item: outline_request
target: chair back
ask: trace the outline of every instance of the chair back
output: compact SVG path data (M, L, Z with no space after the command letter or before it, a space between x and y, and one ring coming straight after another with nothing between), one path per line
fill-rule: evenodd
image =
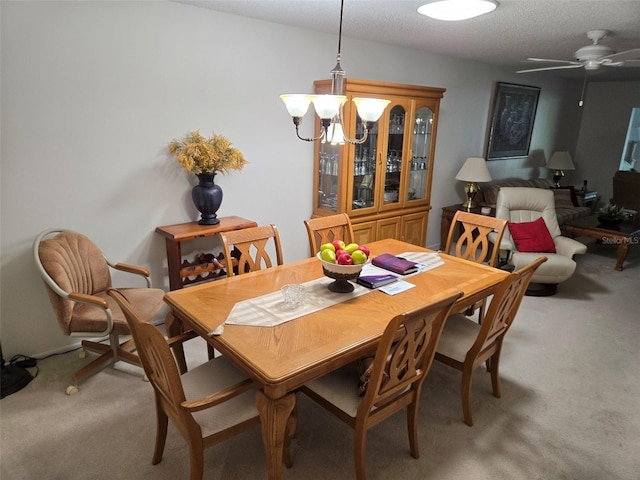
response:
M162 408L180 429L187 428L185 422L194 421L192 416L183 411L180 406L186 399L179 372L173 355L167 342L158 328L140 317L124 294L116 289L110 288L107 293L114 299L121 309L129 326L139 356L146 375L155 390L157 399L161 404Z
M476 340L467 353L467 358L477 358L481 361L486 357L485 352L489 352L495 345L499 344L512 324L518 311L521 301L534 273L541 264L547 261L547 257L541 256L526 266L510 274L499 286L494 294L488 309L484 317Z
M503 187L499 190L496 202L496 218L500 218L505 219L510 222L532 222L542 217L552 237L554 238L561 235L555 208L555 201L553 191L549 189L521 187ZM513 243L511 236L507 229L503 238Z
M38 235L34 242L33 250L35 262L39 273L45 284L48 295L61 328L67 335L71 334L70 324L72 315L76 302L69 299L69 292L91 295L104 291L111 286L111 277L108 264L102 252L87 236L68 230L52 229L45 231Z
M275 253L276 261L275 265L283 265L283 260L282 249L279 234L275 225L271 225L261 226L238 230L220 233L224 257L227 262L227 275L232 277L235 273L231 263L234 258L237 260L237 274L242 274L250 272L272 267L274 264L269 254L269 246L272 242L272 249Z
M456 242L454 256L478 263L486 263L490 266L495 267L498 259L499 248L492 248L492 243L489 239L490 233L495 233L494 241L496 245L500 245L508 220L462 211L456 211L450 228L445 247L445 253L451 253L455 235L459 230L460 234Z
M314 256L319 250L322 244L333 242L335 240L342 240L347 244L354 241L354 233L348 214L342 213L334 215L314 218L303 221L307 230L311 255Z
M357 416L366 415L376 407L380 412L384 407L393 406L400 408L414 399L404 403L399 399L419 393L423 381L433 362L437 344L443 329L444 323L455 302L463 294L459 292L420 308L396 316L388 323L377 349L367 389L358 409Z

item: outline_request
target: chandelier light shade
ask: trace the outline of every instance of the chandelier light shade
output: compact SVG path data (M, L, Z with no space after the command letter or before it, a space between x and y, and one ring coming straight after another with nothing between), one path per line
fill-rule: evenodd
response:
M555 151L547 162L546 164L546 168L554 171L553 180L554 187L559 187L559 181L564 175L564 171L576 170L572 161L571 156L568 151Z
M455 177L456 180L464 181L468 182L465 188L465 193L467 197L467 201L462 206L469 211L477 206L474 199L479 190L478 182L488 182L492 180L491 176L486 165L485 159L481 157L469 157L465 162Z
M344 0L342 0L341 5L337 60L337 64L331 72L332 78L332 87L331 94L327 95L286 94L280 96L293 120L298 138L305 141L313 141L320 140L334 144L343 144L347 142L355 144L364 143L375 123L381 117L390 100L371 98L354 98L353 102L364 125L364 135L359 139L351 139L345 136L342 121L342 107L347 100L343 92L344 71L340 65L341 51L342 24ZM321 121L321 131L318 137L312 138L300 137L299 128L311 102L313 103L315 111Z
M489 0L433 0L426 3L418 8L418 13L438 20L449 21L459 21L472 18L489 13L496 9L498 5L497 1Z

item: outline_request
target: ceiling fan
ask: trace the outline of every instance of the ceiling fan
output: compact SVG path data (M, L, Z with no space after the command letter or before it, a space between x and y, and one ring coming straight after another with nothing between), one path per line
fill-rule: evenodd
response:
M599 41L606 37L610 32L606 30L593 30L587 32L587 36L593 43L577 50L574 55L576 60L562 60L538 58L528 58L527 61L550 63L560 63L564 65L542 67L517 71L516 73L525 73L552 70L583 68L587 71L599 70L601 66L615 67L632 66L640 66L640 48L637 48L615 53L613 49L605 45L599 44Z

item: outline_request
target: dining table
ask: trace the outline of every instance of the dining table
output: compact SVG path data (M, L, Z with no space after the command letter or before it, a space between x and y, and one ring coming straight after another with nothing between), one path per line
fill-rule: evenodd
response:
M336 293L329 291L328 286L333 280L324 275L321 261L313 257L166 293L165 298L177 321L195 331L219 352L227 357L259 385L256 401L261 423L269 480L277 480L281 478L286 429L296 405L296 390L305 383L374 353L386 326L394 316L423 306L456 292L464 293L453 307L459 311L491 295L509 272L437 252L443 264L402 279L412 287L394 295L356 285L352 293ZM385 253L397 255L408 253L437 253L431 250L394 239L387 239L368 243L371 258ZM289 306L281 299L280 288L287 284L304 284L308 293L299 306ZM272 313L265 317L283 315L283 321L268 326L256 320L260 315L255 300L270 297ZM301 316L296 315L297 308L301 309Z

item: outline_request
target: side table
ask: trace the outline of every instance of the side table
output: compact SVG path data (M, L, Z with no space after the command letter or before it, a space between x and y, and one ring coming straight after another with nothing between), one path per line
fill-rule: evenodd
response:
M180 289L185 286L211 279L211 272L220 271L222 266L215 257L208 258L204 257L198 258L192 262L182 260L181 243L198 238L214 236L221 232L243 229L258 226L255 221L236 216L220 217L220 222L216 225L199 225L198 222L193 222L157 227L155 232L165 237L170 290ZM196 276L195 281L187 278Z
M462 203L448 206L442 208L441 223L441 243L440 248L443 249L445 248L446 242L454 215L458 211L467 211L467 210ZM470 209L470 213L481 214L481 206ZM495 216L495 208L492 208L489 216Z

